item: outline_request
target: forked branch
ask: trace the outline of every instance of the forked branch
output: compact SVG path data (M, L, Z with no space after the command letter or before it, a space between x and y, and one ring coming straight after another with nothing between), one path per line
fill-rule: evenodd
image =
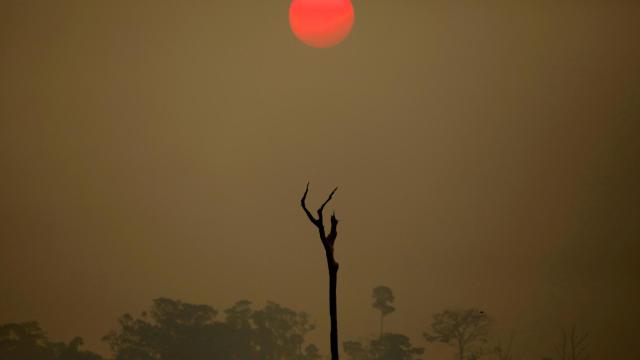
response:
M330 229L328 235L325 231L323 219L323 212L325 207L330 201L337 190L337 187L330 193L328 197L317 210L317 217L316 219L306 206L306 199L309 189L309 184L308 182L305 191L301 199L301 205L310 221L318 228L323 245L327 248L332 249L337 235L337 230L338 220L333 212L330 219Z

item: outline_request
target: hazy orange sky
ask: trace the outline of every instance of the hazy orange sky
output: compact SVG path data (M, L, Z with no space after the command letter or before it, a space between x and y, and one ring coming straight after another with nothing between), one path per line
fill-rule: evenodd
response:
M81 334L91 350L107 351L100 339L124 312L138 313L159 295L224 308L245 297L260 305L269 299L311 313L318 325L311 339L328 354L327 274L321 243L298 204L307 181L311 181L310 204L318 204L335 185L340 187L331 205L341 221L335 250L340 267L338 296L341 341L376 335L378 317L370 301L371 288L382 283L395 290L397 310L385 320L389 331L403 332L426 349L425 359L446 358L447 352L424 343L421 336L432 314L447 308L480 307L493 317L496 336L515 332L515 353L525 360L548 354L561 329L575 323L592 334L593 359L637 358L636 331L640 317L640 244L640 125L640 1L409 1L355 0L356 23L347 41L332 49L312 49L295 40L288 27L288 1L2 1L0 14L0 322L38 320L54 339L67 340Z

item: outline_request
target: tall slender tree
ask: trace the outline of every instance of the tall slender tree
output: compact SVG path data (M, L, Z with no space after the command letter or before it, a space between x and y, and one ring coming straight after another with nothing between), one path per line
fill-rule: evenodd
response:
M311 222L318 230L321 241L325 251L329 274L329 297L331 328L330 333L331 355L332 360L339 360L337 316L337 298L336 294L337 284L337 276L339 265L336 261L334 255L334 245L337 235L337 230L338 220L333 212L330 218L330 231L327 233L324 226L323 211L328 202L330 201L337 190L337 187L333 190L325 201L317 210L317 218L306 208L306 199L309 189L309 184L307 184L305 191L301 199L301 205L304 211Z
M372 298L374 299L373 306L376 309L380 311L380 339L382 339L384 333L383 326L383 320L385 316L393 312L395 309L392 305L394 298L391 288L384 286L379 286L374 288L372 294Z

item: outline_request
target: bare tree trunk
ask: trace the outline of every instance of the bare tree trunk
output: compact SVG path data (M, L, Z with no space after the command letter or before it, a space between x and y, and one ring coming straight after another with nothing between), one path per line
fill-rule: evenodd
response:
M338 336L337 315L337 275L339 266L335 261L332 254L327 253L327 258L329 274L329 293L330 315L330 331L331 359L338 360L339 356Z
M339 265L335 260L334 255L334 245L337 234L337 227L338 221L334 214L331 215L330 222L331 227L328 235L325 231L323 219L323 211L325 206L332 198L337 188L332 191L326 201L320 207L317 211L318 218L315 218L306 207L306 198L309 188L308 184L301 200L301 205L310 221L317 227L322 244L325 250L329 274L329 302L331 327L330 334L331 360L339 360L338 330L337 321L337 276Z

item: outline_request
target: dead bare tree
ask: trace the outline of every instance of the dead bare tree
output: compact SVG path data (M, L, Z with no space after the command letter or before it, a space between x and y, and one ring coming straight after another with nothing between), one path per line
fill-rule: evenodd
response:
M513 360L512 349L514 337L514 336L513 332L510 336L508 343L507 343L503 346L502 342L499 341L497 345L494 349L494 355L495 353L497 359L500 360Z
M589 360L588 349L588 333L585 332L580 334L577 332L575 324L573 325L569 333L563 330L562 333L562 339L560 344L556 345L556 353L560 360Z
M317 218L315 218L306 206L306 199L309 189L309 183L306 188L301 200L301 205L311 223L315 225L318 230L321 241L325 251L329 274L329 299L331 327L330 333L331 355L331 360L338 360L339 356L337 318L337 298L336 294L337 284L337 274L339 266L334 257L334 245L337 235L337 230L338 220L333 212L330 218L330 229L328 234L326 233L323 218L323 212L324 208L331 199L337 190L337 187L333 190L323 204L317 209Z

